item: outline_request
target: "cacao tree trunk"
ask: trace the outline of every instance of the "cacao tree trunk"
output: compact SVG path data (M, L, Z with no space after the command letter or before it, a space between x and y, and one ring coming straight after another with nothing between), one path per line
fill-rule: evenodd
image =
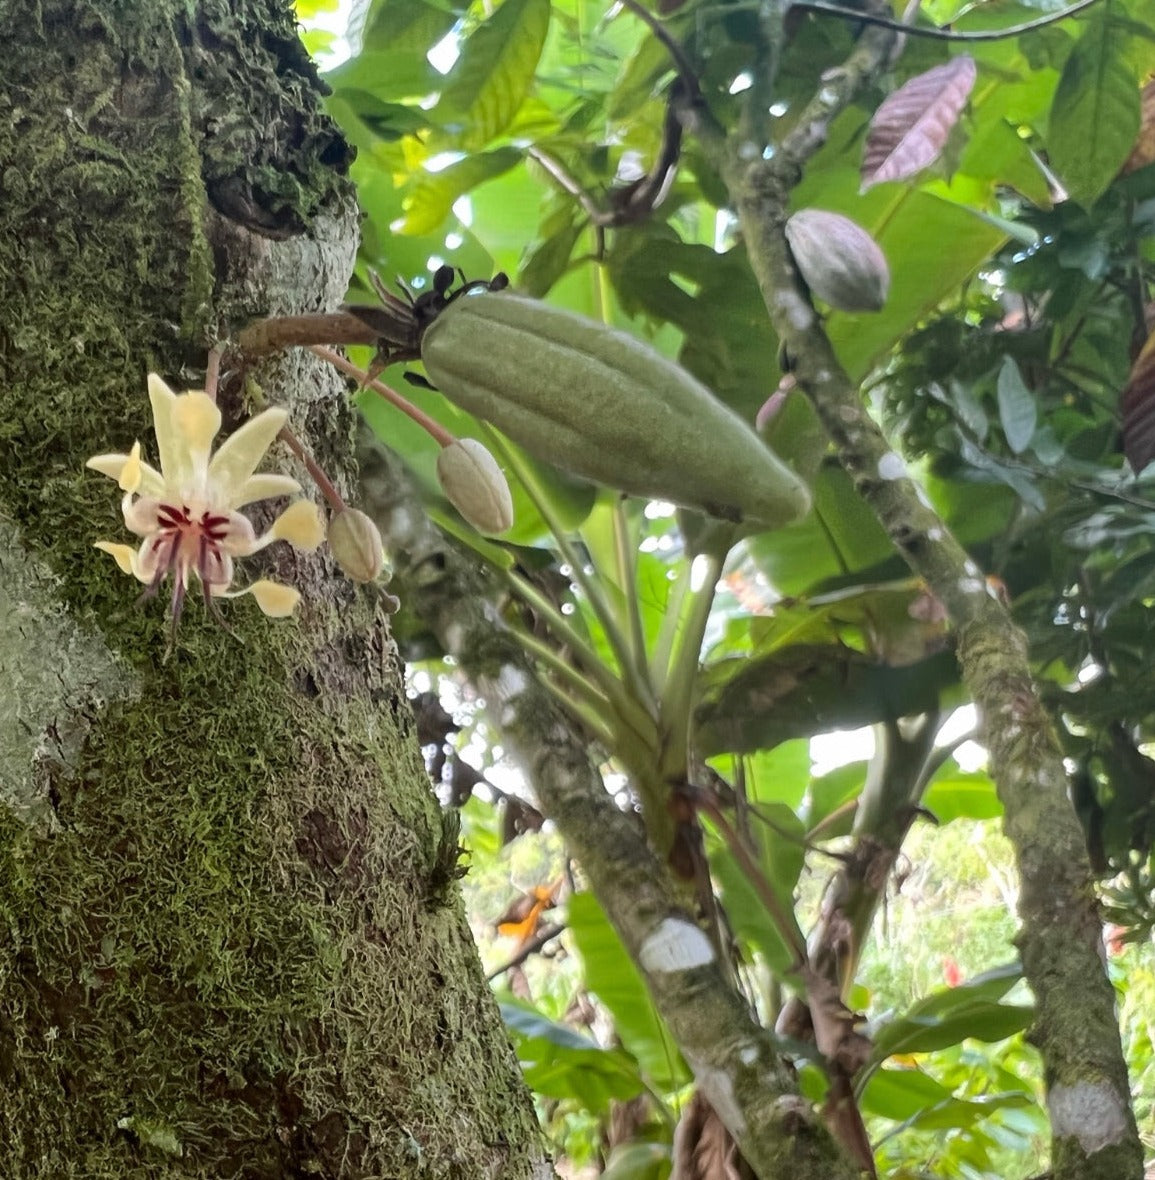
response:
M43 0L0 0L0 277L0 1157L3 1175L21 1180L229 1177L524 1177L549 1175L529 1101L480 970L456 888L456 839L427 782L381 597L340 577L326 552L308 557L277 544L247 564L303 592L296 619L267 620L248 598L222 605L229 631L190 602L169 655L165 593L146 601L94 540L126 541L115 484L83 466L87 456L153 444L144 375L154 369L178 389L203 387L207 348L253 314L330 308L341 298L355 251L356 205L343 173L349 150L318 108L319 83L278 0ZM254 373L340 487L354 488L350 413L339 381L296 359ZM240 381L221 387L226 432L260 407ZM272 467L303 477L282 446L272 449Z

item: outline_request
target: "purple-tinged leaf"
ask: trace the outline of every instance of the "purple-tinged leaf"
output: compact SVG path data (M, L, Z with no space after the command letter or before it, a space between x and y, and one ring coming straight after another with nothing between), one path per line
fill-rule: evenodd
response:
M976 65L971 57L963 55L912 78L885 100L874 114L868 129L861 172L862 192L879 183L909 177L932 163L941 153L973 87L976 77Z

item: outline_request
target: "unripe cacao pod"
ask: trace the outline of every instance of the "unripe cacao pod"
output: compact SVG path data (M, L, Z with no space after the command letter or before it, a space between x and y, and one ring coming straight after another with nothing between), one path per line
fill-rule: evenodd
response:
M333 516L328 526L328 539L331 551L342 571L352 580L363 583L373 581L383 572L385 561L381 536L377 526L363 511L346 507Z
M792 521L807 512L811 500L806 486L762 441L749 426L686 371L634 337L577 314L503 291L468 295L452 302L425 332L420 350L429 378L452 402L490 423L538 457L581 476L627 492L696 508L731 521L751 520L771 528Z
M882 250L867 231L849 218L833 212L815 209L803 209L791 216L785 225L785 234L799 272L813 293L838 310L852 312L879 311L886 301L890 282L889 268Z
M513 506L508 482L493 456L479 440L464 437L441 449L436 466L438 479L445 494L466 520L482 533L497 534L507 531L513 524Z

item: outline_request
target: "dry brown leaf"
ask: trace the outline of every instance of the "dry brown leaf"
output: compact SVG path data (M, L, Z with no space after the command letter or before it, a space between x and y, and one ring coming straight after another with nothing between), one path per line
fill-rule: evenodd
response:
M1126 175L1140 168L1155 162L1155 79L1147 82L1141 93L1141 126L1138 138L1130 156L1123 166L1121 174Z
M976 74L975 60L965 54L909 80L882 103L870 121L861 171L863 192L878 183L909 177L932 163L944 148L974 85Z
M1132 470L1138 475L1155 457L1155 331L1148 338L1133 366L1121 400L1123 450Z
M700 1091L696 1091L683 1111L674 1137L673 1167L670 1180L741 1180L737 1164L737 1152L733 1141L718 1115Z

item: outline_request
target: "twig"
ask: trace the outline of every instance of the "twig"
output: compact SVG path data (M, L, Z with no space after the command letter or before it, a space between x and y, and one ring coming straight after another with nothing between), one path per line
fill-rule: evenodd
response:
M1100 0L1079 0L1068 8L1004 29L960 32L938 27L922 27L909 25L885 16L864 12L859 9L847 7L824 0L795 0L791 7L839 17L862 24L867 24L900 32L909 36L954 42L990 42L1012 38L1052 24L1085 10L1096 4ZM634 8L630 0L622 0L629 8Z
M637 0L622 0L622 5L634 14L648 26L655 37L665 48L673 61L686 89L686 96L690 102L697 104L703 100L694 68L681 46L660 20Z
M509 960L486 976L486 982L491 982L506 972L526 961L531 956L539 951L550 941L558 936L566 929L565 924L551 924L544 927L530 940L523 945Z
M368 374L329 348L313 344L309 349L312 353L354 379L363 387L381 396L420 425L438 442L444 447L457 441L454 435L390 387L379 381L371 378Z

